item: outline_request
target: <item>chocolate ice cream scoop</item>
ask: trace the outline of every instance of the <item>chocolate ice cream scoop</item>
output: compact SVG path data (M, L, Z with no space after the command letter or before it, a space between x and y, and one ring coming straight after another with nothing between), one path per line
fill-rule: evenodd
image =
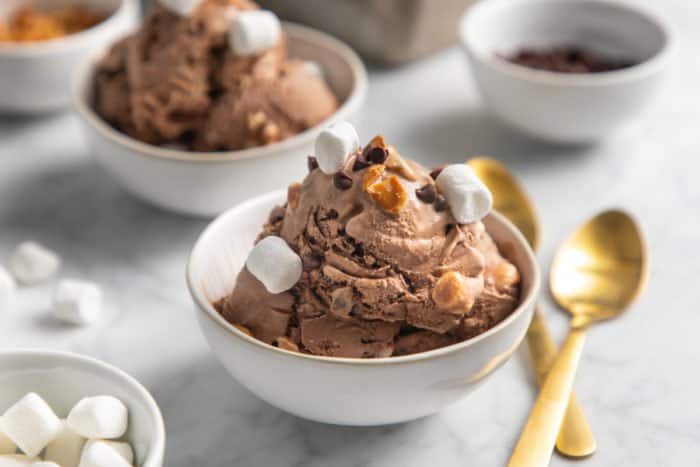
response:
M216 303L216 307L228 321L249 329L253 336L273 345L280 337L294 343L300 352L336 357L384 357L420 352L455 343L481 333L498 323L516 308L519 296L519 274L515 266L503 257L481 222L460 225L449 210L439 206L439 194L429 170L402 157L378 135L365 147L348 156L339 173L327 174L310 162L310 172L302 183L290 186L286 207L274 211L259 238L274 235L281 237L302 259L303 271L298 282L291 290L275 295L269 294L245 268L242 272L232 293ZM286 317L285 326L280 325L280 316Z
M136 139L153 144L177 144L199 151L233 150L272 143L294 135L321 122L337 109L339 103L320 75L308 71L302 61L288 58L284 33L275 35L276 42L266 42L264 51L258 43L253 52L243 55L234 52L229 36L235 19L259 8L249 0L203 0L187 14L179 14L156 2L151 13L137 32L114 45L99 65L96 76L96 107L99 114L114 126ZM265 12L268 19L273 14Z

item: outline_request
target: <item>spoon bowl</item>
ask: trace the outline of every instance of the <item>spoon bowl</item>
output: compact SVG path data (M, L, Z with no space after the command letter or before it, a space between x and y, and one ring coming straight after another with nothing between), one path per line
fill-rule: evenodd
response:
M489 189L493 196L493 208L508 218L523 234L534 251L539 247L540 239L539 219L533 203L524 188L505 166L496 160L488 157L479 157L468 160L468 164Z
M596 216L571 235L560 248L554 259L550 276L550 287L554 298L560 306L575 316L583 316L592 321L612 318L624 312L640 293L646 283L648 271L645 243L635 222L625 212L611 209Z

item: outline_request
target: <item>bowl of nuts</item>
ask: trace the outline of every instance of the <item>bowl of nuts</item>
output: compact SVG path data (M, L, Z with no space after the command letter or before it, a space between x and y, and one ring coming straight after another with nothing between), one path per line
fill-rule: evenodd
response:
M0 73L3 78L0 87L0 111L10 113L37 113L55 110L67 106L70 102L70 80L73 72L81 61L95 49L101 48L133 27L138 19L139 0L5 0L0 3Z

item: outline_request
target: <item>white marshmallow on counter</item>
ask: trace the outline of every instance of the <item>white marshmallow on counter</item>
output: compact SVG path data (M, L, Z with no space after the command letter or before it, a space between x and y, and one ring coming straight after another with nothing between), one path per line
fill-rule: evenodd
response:
M54 440L47 445L44 455L45 460L54 462L63 467L73 467L77 466L80 460L82 451L86 441L85 439L70 428L67 424L65 420L62 420L62 428Z
M115 439L121 437L126 431L128 423L128 411L125 405L117 398L110 396L96 396L85 398L79 401L71 410L67 418L67 423L70 428L83 437L93 439Z
M11 297L14 294L17 287L16 281L14 279L6 269L0 264L0 300Z
M30 464L30 467L62 467L62 466L54 462L48 461L37 461Z
M86 444L84 449L89 449L92 444L99 443L104 444L115 450L121 457L129 463L133 465L134 459L134 453L132 448L130 444L125 442L121 442L101 440L89 440Z
M491 211L493 200L491 192L470 167L465 164L454 164L444 168L436 179L436 186L447 201L453 215L460 224L473 223L479 221Z
M188 16L198 7L202 0L159 0L159 3L165 8L179 16Z
M301 259L282 238L275 236L267 236L254 246L247 259L246 266L251 274L263 283L268 292L276 294L289 290L298 282L302 273L302 263Z
M0 455L11 454L15 453L17 448L14 442L0 429ZM2 420L1 422L2 417L0 417L0 428L2 425Z
M354 127L349 123L345 121L340 121L323 130L316 139L315 146L315 156L322 171L327 174L332 174L341 169L348 155L356 151L359 147L359 137Z
M324 74L323 69L320 64L314 61L304 61L303 65L306 72L310 75L323 78Z
M62 427L61 422L47 403L35 393L29 393L7 410L0 421L0 429L26 454L31 457L35 457L58 435Z
M281 33L281 27L279 19L272 12L263 10L258 10L254 11L243 11L234 16L231 22L229 33L229 45L234 54L241 56L248 56L263 52L272 48L277 44L280 39Z
M131 467L131 463L124 459L119 452L105 443L101 442L97 442L87 445L83 451L78 467Z
M32 467L33 463L37 461L37 459L21 454L13 454L9 455L0 455L0 467Z
M15 250L9 262L9 268L15 279L24 284L30 285L41 282L49 278L56 273L60 266L60 259L57 254L51 251L39 244L31 241L27 241L20 244Z
M54 293L52 310L54 317L63 322L80 325L92 323L98 319L100 315L102 307L102 292L98 285L90 282L67 279L60 281Z

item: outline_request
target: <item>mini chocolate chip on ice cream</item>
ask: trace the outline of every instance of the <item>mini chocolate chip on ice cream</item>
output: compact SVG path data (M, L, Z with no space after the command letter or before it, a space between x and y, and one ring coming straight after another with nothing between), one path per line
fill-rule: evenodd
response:
M520 290L520 271L502 255L481 221L491 207L479 181L460 164L432 172L402 156L379 135L364 147L351 150L332 174L322 171L313 155L309 159L309 172L302 183L291 186L285 207L273 210L257 241L273 237L287 243L282 259L271 253L263 257L272 269L258 265L241 270L232 293L216 302L215 308L232 324L265 343L289 350L322 356L368 358L397 356L427 351L469 339L498 324L518 306ZM266 285L274 279L274 275L299 278L295 283L279 293L270 293ZM291 264L295 269L283 274L271 266ZM340 141L325 148L353 147ZM459 223L459 215L470 217L470 223ZM347 131L348 141L355 137Z
M288 57L287 38L273 13L260 10L256 4L248 0L157 0L139 30L115 44L97 66L95 109L107 122L135 139L151 144L175 146L197 151L234 150L264 145L283 140L320 123L337 109L338 101L317 71L310 71L309 62Z

